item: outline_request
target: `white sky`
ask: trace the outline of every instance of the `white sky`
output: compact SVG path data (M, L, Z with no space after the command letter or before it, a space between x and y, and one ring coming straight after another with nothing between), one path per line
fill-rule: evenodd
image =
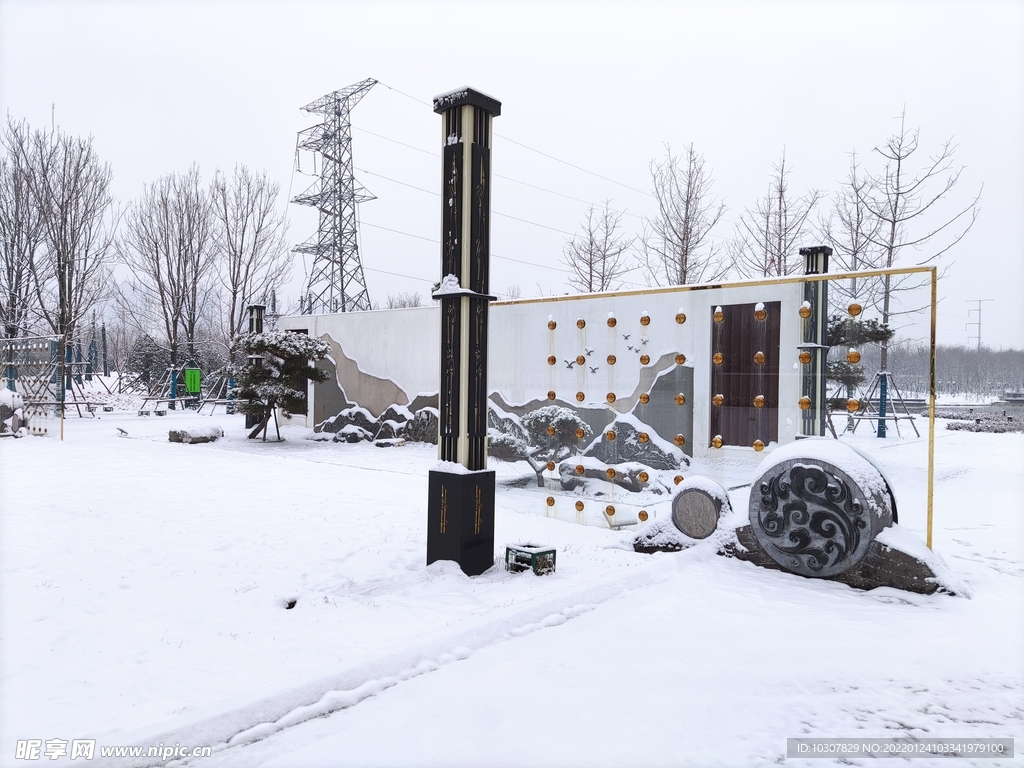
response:
M550 191L496 178L492 210L532 222L493 217L493 292L519 283L525 296L567 291L560 261L564 240L578 228L587 204L607 199L628 210L627 226L639 230L639 216L652 214L648 162L669 142L677 149L692 141L703 154L730 209L715 235L728 239L740 213L765 192L772 166L785 146L793 190L836 190L854 148L869 166L873 149L894 130L905 105L909 125L921 127L922 157L953 136L964 172L954 198L964 203L984 184L981 217L965 241L948 255L949 275L940 285L939 343L967 344L970 299L995 299L983 305L983 341L993 348L1024 345L1024 2L647 2L449 3L356 2L64 2L0 0L0 107L37 126L50 122L52 107L63 131L94 135L100 154L114 166L116 194L127 202L158 176L198 164L205 178L238 162L266 171L294 196L313 180L293 173L296 131L318 122L298 109L326 93L372 76L381 82L354 111L357 178L380 199L361 206L361 221L425 238L363 226L362 255L371 297L383 304L390 292L428 290L439 274L440 198L380 177L432 191L439 189L440 118L424 103L437 93L468 84L502 100L493 154L494 172ZM317 227L313 211L290 205L291 243L304 241ZM622 184L579 171L509 141L518 142ZM300 258L289 295L298 295L303 277Z

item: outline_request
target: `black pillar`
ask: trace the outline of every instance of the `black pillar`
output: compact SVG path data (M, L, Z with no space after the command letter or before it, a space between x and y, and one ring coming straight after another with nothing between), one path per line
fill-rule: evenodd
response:
M802 411L802 436L824 436L826 427L827 415L827 384L826 380L828 347L827 340L828 280L815 280L804 283L804 297L811 310L810 317L804 319L803 343L800 347L812 353L811 363L803 368L802 396L809 398L811 402L810 408ZM833 251L826 245L799 249L799 254L804 257L805 275L820 275L828 273L830 257Z
M489 291L490 152L492 118L500 115L501 103L475 90L465 88L434 98L434 111L442 116L443 211L442 215L441 286L435 296L441 303L439 458L443 463L429 474L428 500L427 564L440 559L455 560L467 575L478 575L494 564L494 472L487 469L487 354Z
M249 324L249 333L254 334L263 333L263 320L266 308L265 305L254 304L248 306ZM245 429L251 429L262 420L262 416L250 413L245 413ZM247 364L252 367L260 367L263 361L261 356L249 356L247 359ZM250 398L250 403L253 402Z

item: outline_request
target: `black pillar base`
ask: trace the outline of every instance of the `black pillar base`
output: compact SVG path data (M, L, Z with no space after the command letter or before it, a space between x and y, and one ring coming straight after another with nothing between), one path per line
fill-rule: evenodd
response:
M480 575L494 564L494 519L495 473L491 470L462 473L453 473L431 470L429 474L428 499L427 565L439 560L452 560L458 563L463 572L470 576Z

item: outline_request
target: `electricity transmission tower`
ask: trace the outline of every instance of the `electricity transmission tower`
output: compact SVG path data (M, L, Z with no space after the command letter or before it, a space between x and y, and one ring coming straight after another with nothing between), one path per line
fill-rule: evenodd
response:
M966 329L972 326L977 326L977 336L969 336L968 343L972 339L977 338L977 350L980 351L982 343L982 304L986 302L994 302L994 299L983 299L979 300L968 300L968 303L977 303L976 309L968 309L969 318L972 313L977 312L977 322L968 322L965 326Z
M302 300L302 312L307 314L357 311L371 309L358 247L357 204L376 198L355 182L351 135L351 110L378 81L367 79L326 95L302 108L302 113L323 115L323 122L299 132L297 141L296 160L300 149L314 152L314 171L318 155L321 166L317 181L303 193L293 198L291 202L316 208L320 213L317 235L295 247L294 251L314 256Z

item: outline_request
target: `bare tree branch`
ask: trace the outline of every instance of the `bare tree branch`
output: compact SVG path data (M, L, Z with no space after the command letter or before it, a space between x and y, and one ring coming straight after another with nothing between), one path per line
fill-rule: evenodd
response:
M212 222L209 199L201 184L198 170L194 165L185 175L167 175L146 186L142 196L129 209L119 248L121 256L133 273L130 289L121 291L119 298L121 305L129 308L142 329L156 331L153 325L160 326L159 334L169 347L171 366L177 365L183 343L190 359L194 358L205 304L208 297L206 282L213 265L213 253L210 240Z
M76 337L79 324L89 311L110 294L110 266L118 215L110 189L113 174L109 164L101 163L95 151L92 138L84 139L69 136L56 130L36 130L32 136L32 151L36 164L30 178L33 200L38 209L43 229L43 252L30 263L40 312L52 332L68 339Z
M232 356L231 341L247 328L247 308L249 304L267 299L275 288L279 286L291 265L286 243L286 222L276 205L281 186L267 177L266 172L255 173L243 165L236 166L230 179L218 170L211 184L210 194L214 209L218 280L224 291L222 319L222 338Z
M624 255L632 245L634 239L618 235L623 213L610 209L607 199L601 208L589 207L581 231L563 246L563 262L573 271L567 282L580 293L589 293L613 290L621 287L621 277L633 268Z
M28 331L31 313L36 307L36 296L31 279L31 267L42 244L43 230L38 206L33 202L31 188L32 175L37 165L33 150L31 130L26 122L17 123L9 116L0 141L7 155L0 159L0 323L9 338Z
M649 279L656 285L680 285L718 280L730 269L723 247L710 244L710 233L727 209L724 202L717 202L712 193L713 182L705 168L704 155L696 153L692 142L681 158L672 154L671 147L666 145L666 158L651 162L652 185L659 211L655 218L644 221L644 230L641 236L641 258Z
M741 215L732 247L735 264L740 274L746 277L770 277L791 274L802 266L798 253L811 212L824 194L814 188L795 200L790 194L788 178L792 170L786 164L785 149L780 160L774 167L765 197L757 203L754 209L746 209Z

